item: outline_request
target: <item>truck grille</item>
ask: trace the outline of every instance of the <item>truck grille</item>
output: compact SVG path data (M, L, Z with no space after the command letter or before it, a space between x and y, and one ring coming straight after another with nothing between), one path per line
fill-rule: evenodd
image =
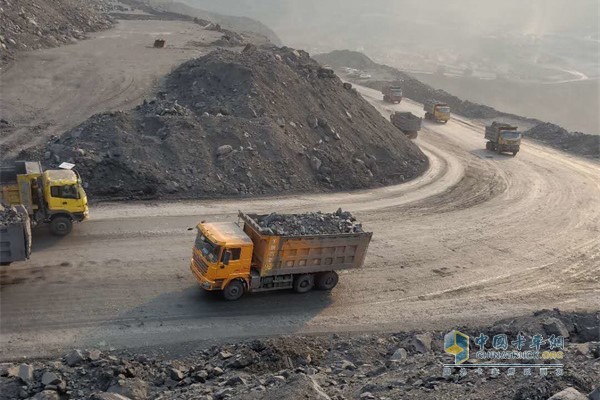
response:
M208 271L208 267L200 258L197 254L197 253L194 252L193 259L197 267L201 272L201 273L205 275Z

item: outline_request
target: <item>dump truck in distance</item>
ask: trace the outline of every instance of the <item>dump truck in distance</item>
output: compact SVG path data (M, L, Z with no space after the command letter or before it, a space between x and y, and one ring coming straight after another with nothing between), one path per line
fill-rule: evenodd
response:
M499 154L503 152L511 152L515 157L520 149L521 140L522 136L521 132L518 132L518 128L505 123L494 121L490 126L486 126L485 131L485 137L488 141L486 144L486 150L495 151Z
M73 221L84 221L88 216L89 212L86 193L83 188L81 180L77 173L71 169L43 170L40 162L16 161L13 166L0 168L0 202L12 205L22 205L29 215L32 225L45 223L49 224L51 233L61 236L68 234L72 229ZM72 168L71 164L67 165Z
M382 89L383 99L384 101L388 103L399 103L402 101L403 95L402 88L397 86L386 86Z
M411 139L415 139L418 135L418 132L421 128L423 119L409 112L394 112L390 117L391 122L395 126Z
M361 268L373 233L362 231L360 224L348 223L349 219L344 219L349 213L342 213L339 219L332 214L319 214L314 221L327 224L330 228L339 222L342 227L339 231L320 231L311 226L306 230L280 230L269 228L264 222L275 215L246 214L239 212L239 222L200 223L197 227L198 232L193 252L190 268L202 288L209 291L221 291L226 300L238 300L245 292L255 292L290 289L302 294L316 287L321 290L332 290L338 282L338 275L336 271ZM287 215L277 214L281 225L302 217L298 215Z
M431 120L437 122L447 123L450 118L450 108L447 104L440 101L434 100L429 100L424 103L425 119Z

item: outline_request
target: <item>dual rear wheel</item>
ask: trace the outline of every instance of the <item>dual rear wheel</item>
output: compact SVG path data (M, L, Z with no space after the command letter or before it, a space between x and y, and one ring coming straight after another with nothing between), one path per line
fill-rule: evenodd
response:
M331 290L337 285L339 278L338 274L333 271L329 271L314 275L312 274L305 274L297 276L294 281L293 288L297 293L305 293L311 290L315 287L320 290Z

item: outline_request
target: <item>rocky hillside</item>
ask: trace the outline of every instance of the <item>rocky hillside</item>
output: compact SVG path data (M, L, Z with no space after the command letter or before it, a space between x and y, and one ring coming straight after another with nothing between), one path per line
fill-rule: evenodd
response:
M526 136L553 147L569 152L594 158L600 158L600 136L576 132L570 132L560 127L531 118L524 117L499 111L491 107L463 100L442 90L432 88L407 74L392 67L376 63L362 53L345 50L339 50L324 54L315 55L314 58L323 64L327 64L338 70L347 67L358 69L369 73L373 76L368 79L358 79L357 83L378 90L391 83L396 84L402 87L404 96L418 102L422 103L429 99L434 98L446 102L451 108L452 112L466 117L478 119L507 118L511 120L522 121L529 125L537 125L532 130L527 132Z
M55 0L51 1L33 0L0 0L0 62L4 63L14 56L15 51L36 49L61 45L75 42L85 37L86 32L95 31L108 28L112 25L112 20L104 13L111 8L106 0Z
M420 149L398 131L348 84L344 84L331 70L322 67L304 52L286 48L257 48L249 44L243 52L217 50L205 56L185 63L164 78L163 86L156 96L130 111L105 113L97 115L43 147L26 152L20 157L41 157L49 166L62 161L73 161L86 181L92 198L201 198L260 195L288 192L308 192L357 189L398 183L414 178L427 168L427 161Z
M337 400L404 399L427 400L451 399L574 400L597 399L600 394L600 351L598 314L565 314L558 311L544 311L532 315L499 322L493 326L480 329L458 329L473 338L482 332L489 337L503 333L512 338L521 333L530 341L533 335L541 334L545 338L555 335L565 336L564 365L562 375L549 368L548 376L540 376L540 368L532 368L530 377L520 369L511 377L506 367L498 368L496 376L491 368L484 368L480 375L475 368L452 368L445 375L443 365L452 363L454 358L443 351L444 332L417 332L344 336L288 337L250 340L216 346L191 345L179 351L184 357L150 356L142 352L128 353L93 350L73 350L60 359L0 364L0 392L6 399L28 398L37 400L84 399L98 400L195 399L277 400L283 399ZM475 344L471 342L471 359L467 363L475 362Z

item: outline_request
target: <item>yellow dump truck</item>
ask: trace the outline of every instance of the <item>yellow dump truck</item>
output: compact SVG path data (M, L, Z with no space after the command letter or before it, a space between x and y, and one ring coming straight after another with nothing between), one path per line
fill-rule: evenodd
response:
M247 214L239 212L239 222L200 223L197 227L198 231L190 266L191 270L203 289L210 291L221 291L227 300L238 300L244 293L288 289L292 289L299 293L309 292L314 286L322 290L332 290L339 280L336 271L359 268L363 265L372 234L361 229L351 229L342 233L315 234L308 232L304 234L291 234L266 228L258 223L267 215Z
M447 123L450 118L450 108L447 104L437 100L429 100L424 103L425 119L431 120L437 122Z
M494 121L491 125L485 127L485 139L487 139L486 145L486 149L490 151L496 151L499 155L503 152L510 152L514 157L519 152L522 136L521 132L519 132L517 127L505 123Z
M86 193L83 188L81 179L73 169L43 170L40 162L16 161L13 166L0 168L0 202L11 205L22 205L27 212L33 225L48 223L53 234L61 236L67 235L72 229L73 221L82 221L86 219L89 213Z

